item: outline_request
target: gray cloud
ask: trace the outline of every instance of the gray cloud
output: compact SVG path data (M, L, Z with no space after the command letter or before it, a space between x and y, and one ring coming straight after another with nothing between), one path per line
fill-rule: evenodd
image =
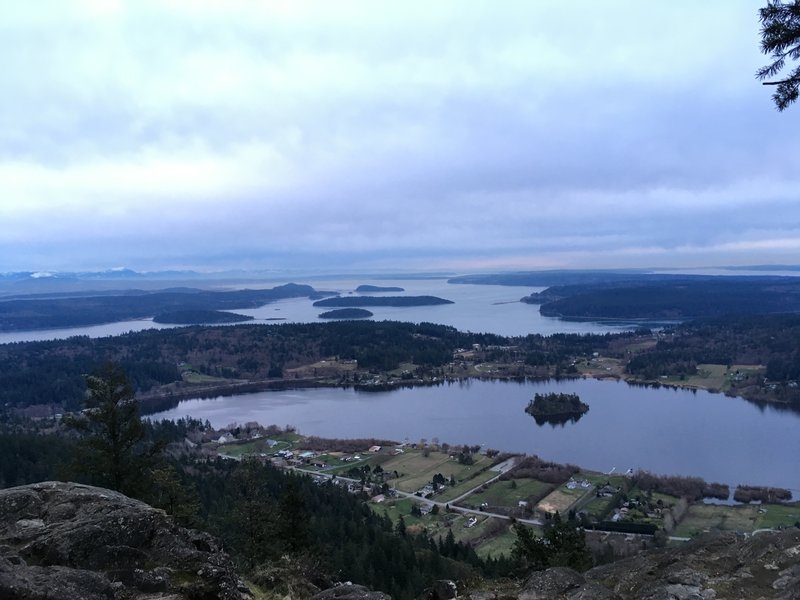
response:
M87 0L6 8L0 23L0 52L7 58L0 92L0 269L103 268L122 264L139 268L263 265L343 268L376 265L455 268L795 262L800 230L795 152L799 121L790 112L779 115L752 75L760 63L756 9L732 2L614 3L447 2L367 3L136 2Z

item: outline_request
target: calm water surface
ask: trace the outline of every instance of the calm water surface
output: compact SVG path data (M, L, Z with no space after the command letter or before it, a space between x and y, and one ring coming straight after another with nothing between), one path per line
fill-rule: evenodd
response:
M447 284L446 279L424 280L370 280L348 280L315 281L311 284L316 290L336 291L348 296L361 284L402 287L406 291L388 295L432 295L452 300L455 304L435 306L411 307L370 307L374 320L392 320L412 322L429 322L454 326L463 331L488 332L506 336L525 335L532 333L547 335L555 333L607 333L633 329L633 324L581 322L571 322L540 316L538 305L530 305L519 302L520 297L545 288ZM84 327L0 333L0 343L60 339L81 335L97 338L154 328L162 329L175 326L154 323L151 318ZM320 322L318 315L330 308L313 307L313 301L306 298L294 298L271 303L257 309L231 309L235 312L255 317L252 323L301 322ZM250 289L271 288L286 282L271 281L263 283L249 283L240 287Z
M384 392L358 392L351 389L318 389L255 393L222 398L189 400L152 418L174 419L191 415L220 427L235 422L257 421L264 424L292 425L305 434L342 438L375 437L400 441L438 438L451 444L467 443L532 454L560 462L569 462L600 471L644 469L663 474L693 475L733 485L741 483L787 487L800 494L800 473L796 460L800 454L799 415L760 408L741 399L699 391L631 387L623 382L582 379L558 382L527 383L474 381ZM577 393L591 408L578 422L561 426L539 425L523 411L533 394L552 391Z

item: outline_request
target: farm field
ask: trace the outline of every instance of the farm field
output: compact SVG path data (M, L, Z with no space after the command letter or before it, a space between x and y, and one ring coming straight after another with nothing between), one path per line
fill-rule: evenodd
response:
M292 445L290 442L279 440L277 444L270 449L263 438L242 443L230 443L219 447L218 452L219 454L237 458L245 455L267 453L272 454L281 450L290 449Z
M418 517L411 514L411 508L414 503L410 498L392 500L378 504L369 504L376 514L388 516L396 526L401 515L409 532L426 533L435 539L444 538L451 530L456 541L468 543L482 556L509 554L516 538L508 521L477 515L466 515L454 512L440 511L437 515L431 514ZM474 525L468 526L474 517Z
M476 508L485 503L490 507L517 508L520 501L527 501L530 497L541 498L553 489L552 485L533 479L520 479L494 482L485 490L478 491L463 500L459 504L472 508Z
M731 531L741 531L747 533L757 530L793 526L800 521L800 503L794 503L785 505L773 504L760 505L756 504L731 506L723 505L710 505L696 504L689 507L687 514L672 534L681 537L693 537L707 530L717 529Z
M434 475L441 473L448 481L452 475L458 483L474 477L491 466L491 459L482 455L473 455L476 461L471 465L463 465L445 453L439 452L430 452L427 457L420 451L409 451L393 457L382 465L383 470L389 472L397 471L399 478L392 480L392 485L402 491L413 493L431 481ZM467 484L461 493L465 492L474 487ZM480 485L481 479L476 479L474 485ZM497 474L491 472L487 479Z
M694 537L707 530L717 529L727 531L739 531L749 533L756 529L756 524L758 520L758 505L735 506L695 504L689 507L686 515L672 533L673 536L682 537Z
M487 469L478 473L471 478L463 481L452 487L448 486L440 493L435 496L436 501L447 502L464 494L490 480L498 476L497 472ZM470 494L467 499L473 497ZM458 481L458 476L455 477Z
M666 383L686 385L706 389L724 391L728 390L731 386L732 377L738 372L743 375L751 375L756 374L765 370L765 366L753 365L732 365L729 369L727 365L713 364L697 364L697 374L686 377L683 379L676 377L668 377L660 380Z

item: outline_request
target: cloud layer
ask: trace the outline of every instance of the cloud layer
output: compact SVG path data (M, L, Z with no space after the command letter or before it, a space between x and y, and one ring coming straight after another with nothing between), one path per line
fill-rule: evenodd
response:
M800 230L797 108L779 115L752 73L766 61L758 52L757 7L724 1L653 3L629 2L299 2L82 0L7 7L0 22L0 50L5 59L0 102L0 270L130 267L143 269L172 268L518 268L545 266L660 266L799 262Z

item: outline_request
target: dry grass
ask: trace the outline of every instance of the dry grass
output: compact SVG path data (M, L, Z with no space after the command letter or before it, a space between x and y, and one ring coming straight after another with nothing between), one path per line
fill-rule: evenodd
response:
M547 496L537 505L537 509L545 512L554 513L557 511L562 514L566 514L571 506L576 502L577 498L573 495L559 489L554 491Z

